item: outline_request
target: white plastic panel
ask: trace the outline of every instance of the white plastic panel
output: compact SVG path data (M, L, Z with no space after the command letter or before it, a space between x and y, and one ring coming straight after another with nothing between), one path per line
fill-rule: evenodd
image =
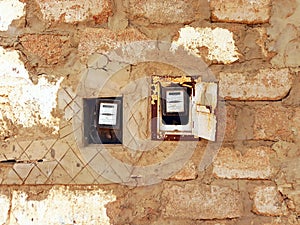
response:
M211 141L215 141L216 131L217 120L216 119L215 110L217 106L217 83L208 83L203 82L195 84L195 95L192 100L192 116L193 122L192 135L203 138Z

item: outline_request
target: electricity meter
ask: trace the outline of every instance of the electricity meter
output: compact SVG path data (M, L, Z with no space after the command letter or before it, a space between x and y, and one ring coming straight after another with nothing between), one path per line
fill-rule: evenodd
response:
M212 82L201 82L199 78L193 77L182 77L170 76L166 77L160 76L156 76L152 78L152 125L151 129L152 139L157 140L199 140L199 138L203 138L214 141L215 140L216 126L216 120L215 111L217 104L217 84Z
M122 97L111 97L109 98L102 98L84 99L84 115L85 127L84 125L85 140L86 144L122 144L122 112L123 114L122 105Z

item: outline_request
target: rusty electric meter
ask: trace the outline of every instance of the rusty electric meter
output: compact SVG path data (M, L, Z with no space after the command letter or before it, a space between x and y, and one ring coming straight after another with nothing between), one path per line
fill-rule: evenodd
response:
M190 104L189 99L189 95L187 92L187 87L174 86L172 87L161 87L161 94L162 98L161 99L162 121L164 124L171 125L187 124L189 119L189 108Z
M210 82L201 82L200 78L195 77L157 76L152 76L152 93L151 97L152 111L152 123L151 132L153 140L199 140L199 138L203 138L214 141L215 140L216 122L215 110L217 105L217 84Z

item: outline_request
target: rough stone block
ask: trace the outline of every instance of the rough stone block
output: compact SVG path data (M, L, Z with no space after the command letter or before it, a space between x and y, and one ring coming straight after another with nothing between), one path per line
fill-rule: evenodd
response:
M209 7L208 2L204 0L199 1L191 0L193 1L177 0L170 1L152 0L129 0L129 15L131 20L138 19L145 19L152 23L164 24L177 23L188 23L193 21L202 19L209 18Z
M282 198L279 193L276 189L276 187L270 186L266 187L259 187L255 188L254 192L252 197L254 202L253 209L254 212L261 215L270 216L280 216L284 214L287 210L287 208Z
M36 0L39 5L42 13L45 20L54 21L64 22L69 23L74 23L93 19L97 23L102 23L107 21L109 16L112 14L112 5L111 0L89 0L91 1L71 0L61 1L55 0Z
M127 44L131 42L136 41L146 40L146 36L141 33L135 29L128 29L123 31L117 32L113 32L112 30L99 28L86 28L81 35L80 42L78 48L80 54L83 59L95 53L104 53L112 50L118 47L123 44Z
M117 41L123 43L127 44L128 43L132 42L137 41L147 40L147 37L136 29L132 28L127 28L129 29L126 29L117 33Z
M243 155L238 151L228 147L220 149L218 154L216 158L213 163L213 172L215 176L223 178L234 179L266 179L270 178L272 174L272 170L271 165L269 159L268 152L272 150L266 147L262 147L254 148L250 149Z
M220 89L220 96L228 100L278 100L283 98L287 95L291 88L292 84L292 78L290 74L288 69L262 69L257 72L230 73L222 72L220 74L220 81L219 85Z
M215 219L236 218L242 215L242 208L241 198L238 192L226 187L202 185L198 183L190 183L183 185L166 185L162 194L162 205L163 207L162 212L164 217L180 218L191 219Z
M257 0L253 1L245 0L210 0L210 5L212 13L212 21L232 22L245 23L250 24L254 24L265 23L269 21L270 16L271 4L271 0Z
M286 140L286 141L294 139L294 133L291 124L291 119L293 119L293 115L294 113L292 109L286 108L276 104L272 105L268 105L257 108L255 112L253 130L254 128L254 139L265 140Z
M21 43L25 50L25 51L30 57L32 61L42 60L47 64L51 65L61 63L68 54L69 54L71 45L69 38L67 36L48 34L44 35L36 34L28 34L30 35L25 35L20 39Z
M193 162L189 162L177 173L171 177L170 176L169 180L182 181L192 180L196 179L198 175L197 172L195 164Z

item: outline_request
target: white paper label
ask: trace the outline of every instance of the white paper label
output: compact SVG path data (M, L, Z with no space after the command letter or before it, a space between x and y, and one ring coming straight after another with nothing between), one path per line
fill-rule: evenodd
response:
M171 90L167 91L166 92L166 109L167 113L178 112L184 112L184 90L175 90L169 91Z
M118 105L114 103L100 103L99 118L99 119L98 123L102 125L116 125L117 121L117 107Z

